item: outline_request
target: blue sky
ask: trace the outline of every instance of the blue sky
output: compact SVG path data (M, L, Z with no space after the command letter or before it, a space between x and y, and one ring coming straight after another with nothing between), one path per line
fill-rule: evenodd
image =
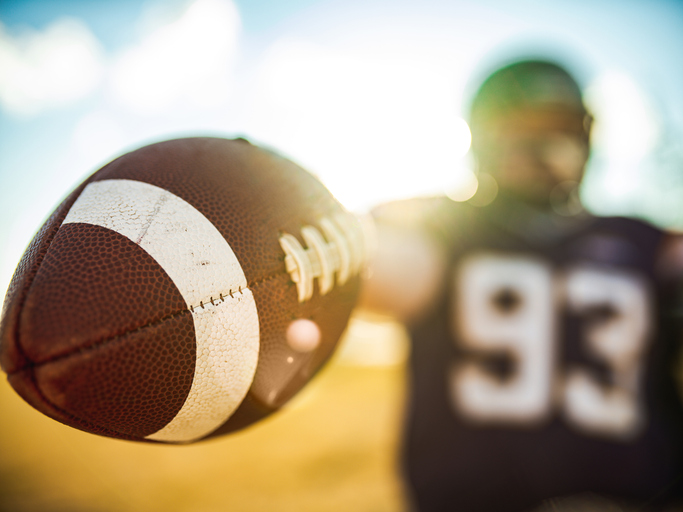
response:
M5 287L18 258L42 220L66 193L88 174L120 153L151 141L193 134L245 135L258 142L275 147L318 174L344 204L360 212L381 201L467 186L472 178L462 106L479 78L494 65L523 54L556 57L565 60L581 79L597 119L594 157L583 194L586 204L595 212L643 215L663 225L683 227L683 163L683 68L679 61L683 43L683 3L660 1L474 1L304 0L281 2L264 0L118 1L2 0L0 8L0 289Z

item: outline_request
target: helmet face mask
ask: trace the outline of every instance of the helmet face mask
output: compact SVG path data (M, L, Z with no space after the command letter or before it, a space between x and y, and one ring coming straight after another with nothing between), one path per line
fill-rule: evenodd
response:
M496 72L484 82L473 101L470 118L472 134L472 148L479 172L485 172L495 178L501 190L525 202L544 208L550 207L551 196L558 187L566 189L568 183L579 184L588 158L591 118L582 104L579 86L567 72L552 63L528 61L511 65Z

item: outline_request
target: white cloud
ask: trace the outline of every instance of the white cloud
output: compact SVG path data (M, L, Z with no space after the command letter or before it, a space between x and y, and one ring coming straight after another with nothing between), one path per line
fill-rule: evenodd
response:
M148 31L137 44L106 59L100 43L83 22L73 18L60 18L40 32L27 29L17 35L11 35L0 23L0 107L13 114L23 116L37 115L48 109L69 104L88 95L100 86L104 78L115 102L137 113L159 113L179 100L186 100L191 107L214 107L225 103L231 87L231 66L235 59L240 25L239 14L232 0L193 0L171 23L166 20L171 7L160 3L147 16Z
M100 82L103 72L103 59L101 46L89 29L79 20L68 18L61 18L50 24L43 33L26 30L16 36L11 36L0 23L0 105L7 111L20 116L28 116L35 115L46 109L64 105L87 95L95 89Z
M114 98L120 103L138 112L159 112L181 98L197 106L212 106L224 103L230 87L230 69L236 53L240 22L238 11L230 0L194 0L178 19L157 28L142 39L139 45L129 48L115 59L111 77L111 88Z

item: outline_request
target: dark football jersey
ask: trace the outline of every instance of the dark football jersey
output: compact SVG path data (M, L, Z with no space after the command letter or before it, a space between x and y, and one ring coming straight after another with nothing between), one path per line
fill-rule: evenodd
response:
M412 211L413 227L430 232L448 251L450 271L437 307L411 327L410 393L403 458L404 470L419 511L509 512L531 510L546 500L591 492L645 510L660 510L683 501L683 410L673 377L680 331L668 312L667 296L655 278L655 259L663 232L634 219L589 217L571 219L542 216L502 198L484 209L443 199L415 200L397 208ZM380 215L379 222L395 222Z

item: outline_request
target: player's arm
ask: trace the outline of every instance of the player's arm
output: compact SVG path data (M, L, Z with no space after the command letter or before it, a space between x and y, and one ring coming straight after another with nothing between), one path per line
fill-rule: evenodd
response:
M422 315L433 304L441 289L445 274L445 250L437 241L422 230L390 224L379 221L375 223L376 242L375 249L371 257L363 284L359 304L361 308L380 313L389 314L404 322L408 322Z

